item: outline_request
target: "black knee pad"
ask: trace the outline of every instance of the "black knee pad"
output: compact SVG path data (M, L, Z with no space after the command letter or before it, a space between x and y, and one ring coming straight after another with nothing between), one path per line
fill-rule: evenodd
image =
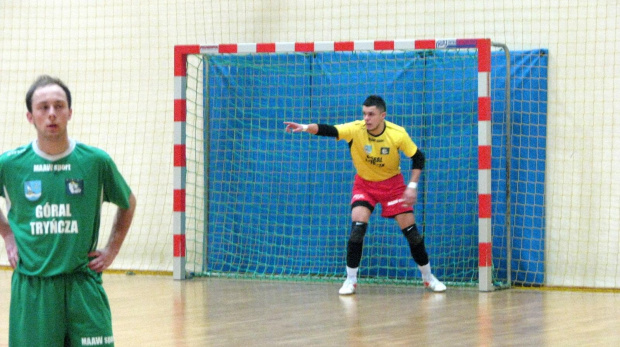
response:
M363 243L363 241L367 228L368 224L364 222L353 222L352 224L350 237L349 241L357 243Z
M353 222L352 225L350 237L347 244L347 266L351 268L358 268L361 261L363 246L363 241L366 231L367 227L367 223L363 222Z
M414 224L402 230L403 235L405 236L408 242L411 246L416 246L424 241L423 237L418 231L416 224Z
M410 247L411 254L415 262L419 265L423 265L428 264L428 255L424 243L424 237L418 233L416 223L410 226L402 230L402 231L408 242Z

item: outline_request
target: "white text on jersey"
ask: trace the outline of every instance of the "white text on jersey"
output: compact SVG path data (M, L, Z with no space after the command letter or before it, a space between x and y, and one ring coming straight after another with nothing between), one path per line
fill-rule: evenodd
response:
M30 222L31 232L32 235L63 234L77 234L79 231L77 220L51 219L53 220L38 221ZM35 216L37 219L50 218L72 217L70 204L51 204L47 203L43 205L38 205L35 209Z
M71 171L71 164L35 164L33 168L33 172L37 172L66 171Z

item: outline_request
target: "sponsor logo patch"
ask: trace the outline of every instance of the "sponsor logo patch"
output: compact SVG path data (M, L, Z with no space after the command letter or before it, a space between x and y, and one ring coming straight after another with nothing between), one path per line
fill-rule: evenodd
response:
M24 187L25 197L30 201L34 201L38 200L41 196L42 190L42 184L40 180L37 180L33 181L27 181L24 183Z
M84 183L82 179L66 179L65 184L66 190L66 194L69 195L83 195Z

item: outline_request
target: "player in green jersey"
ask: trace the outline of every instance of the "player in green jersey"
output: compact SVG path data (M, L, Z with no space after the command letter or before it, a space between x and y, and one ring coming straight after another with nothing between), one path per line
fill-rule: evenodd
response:
M4 240L9 261L14 270L12 280L9 332L9 346L114 346L114 340L109 303L102 285L101 273L110 266L118 253L132 222L136 200L129 187L109 155L102 150L77 142L68 136L67 126L72 117L71 94L66 85L59 79L44 75L35 80L26 95L27 119L36 128L37 138L32 142L0 155L0 196L6 200L7 217L0 210L0 234ZM96 249L99 233L101 207L104 202L114 203L118 208L107 245L101 249Z
M417 184L425 162L424 155L413 142L404 128L386 120L386 103L380 96L371 95L362 103L363 120L338 125L316 124L302 124L291 122L285 122L287 132L306 132L316 135L334 137L348 142L351 156L357 172L354 181L351 203L352 226L347 248L346 272L348 276L338 293L342 295L354 294L357 287L357 274L362 255L363 241L371 214L377 204L382 204L382 217L395 219L409 243L411 254L421 272L425 287L435 292L444 292L447 287L432 274L428 255L425 246L423 236L419 234L413 212L413 207L417 200ZM400 151L412 159L410 181L406 186L400 167Z

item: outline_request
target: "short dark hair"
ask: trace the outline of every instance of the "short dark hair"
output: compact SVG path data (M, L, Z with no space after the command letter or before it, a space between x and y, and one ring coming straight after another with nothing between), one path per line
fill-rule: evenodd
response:
M28 112L32 113L32 98L35 91L40 88L50 85L57 85L61 87L64 91L66 95L68 104L68 108L71 109L71 101L72 103L71 94L69 88L58 78L47 75L40 75L33 83L26 94L26 98L25 99Z
M382 97L377 95L371 95L366 98L366 99L363 104L363 106L365 106L369 107L374 106L378 108L381 112L385 112L387 110L385 101L384 101Z

